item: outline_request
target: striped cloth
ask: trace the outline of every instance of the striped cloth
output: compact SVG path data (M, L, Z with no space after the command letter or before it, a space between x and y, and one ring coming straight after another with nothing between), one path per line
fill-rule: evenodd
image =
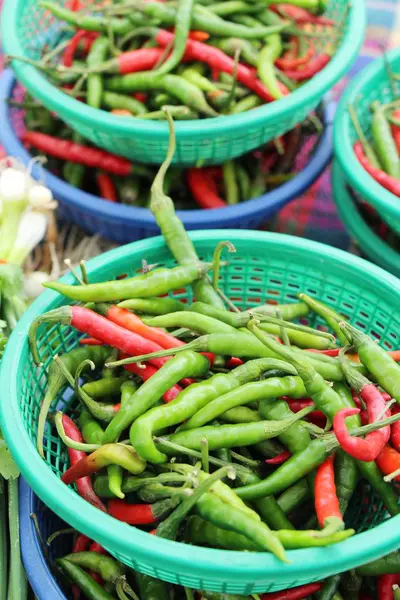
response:
M353 252L358 252L356 246L349 238L338 216L332 197L330 181L330 169L327 169L307 193L285 207L271 223L266 224L263 228L295 235L323 242ZM368 28L365 42L359 57L349 73L339 82L334 91L334 95L337 99L349 80L368 64L372 60L381 55L383 47L389 49L400 45L400 0L366 0L368 15ZM4 1L0 0L0 10ZM1 54L0 56L0 71L1 69Z

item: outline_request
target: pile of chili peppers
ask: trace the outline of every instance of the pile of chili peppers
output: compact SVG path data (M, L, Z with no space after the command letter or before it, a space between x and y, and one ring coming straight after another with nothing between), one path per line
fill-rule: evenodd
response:
M360 163L371 177L387 190L400 198L400 116L399 101L395 101L385 105L378 101L374 101L371 106L372 117L370 129L371 139L367 138L360 124L355 107L350 105L348 110L356 132L359 139L354 144L354 153Z
M256 1L233 0L216 3L208 0L181 0L177 2L158 0L126 0L122 2L105 2L93 7L81 2L68 8L47 0L41 0L40 7L61 22L60 37L52 48L45 48L41 61L12 57L32 63L48 75L50 80L66 92L97 109L103 108L117 115L145 119L165 119L162 106L169 105L173 119L194 119L240 113L284 97L319 73L329 63L342 34L342 25L321 14L325 9L325 0L304 0L299 7L296 1L268 5Z
M65 485L76 484L77 492L92 505L126 523L170 540L228 549L271 552L284 563L287 549L321 547L341 542L356 532L345 526L346 511L361 479L373 488L391 515L399 514L398 495L391 482L400 478L400 416L395 399L400 396L400 352L388 352L332 309L306 294L299 294L299 302L283 305L261 304L242 312L218 287L222 250L236 251L229 241L217 245L212 263L201 262L175 211L172 199L163 193L164 178L176 148L172 119L167 112L171 133L169 153L151 188L151 209L178 266L168 269L144 263L142 273L129 277L123 274L114 281L90 283L85 266L76 277L78 286L53 282L44 285L79 303L58 308L40 316L30 327L29 337L33 358L38 365L48 359L49 345L37 346L37 335L45 324L70 326L82 335L79 347L53 359L49 368L47 388L38 419L37 448L43 457L47 419L59 394L69 385L75 393L70 407L79 415L74 422L61 410L49 416L68 451L71 466L61 475ZM67 559L64 570L75 580L70 563L95 570L91 556ZM189 305L175 298L173 293L191 285L195 301ZM339 579L321 583L321 598L333 598ZM325 320L326 328L312 328L299 322L314 314ZM261 598L301 597L266 594Z
M70 554L58 559L52 566L56 573L62 573L64 586L70 591L74 600L84 597L89 600L115 600L115 593L120 600L132 599L137 600L301 600L314 598L320 600L398 600L398 592L400 581L400 553L396 552L359 568L329 578L324 581L304 585L276 592L247 595L234 595L196 590L173 585L153 578L130 569L109 555L107 551L98 544L84 535L75 532ZM201 520L197 515L189 518L189 530L198 531L202 526ZM70 533L72 530L62 530L51 535L47 543L51 545L61 533ZM48 547L42 542L44 553L48 557Z
M169 171L165 183L166 192L174 195L175 207L184 210L196 208L213 209L220 208L257 197L290 180L298 171L304 167L316 145L323 128L321 106L315 113L282 137L234 160L230 160L221 166L185 169L174 168ZM25 145L37 156L46 156L48 169L75 187L92 193L96 188L99 196L111 202L119 202L134 206L148 207L150 203L150 185L157 172L157 167L129 162L124 158L110 154L91 145L44 107L26 95L24 101L11 100L10 104L17 109L24 109L25 132L22 139Z

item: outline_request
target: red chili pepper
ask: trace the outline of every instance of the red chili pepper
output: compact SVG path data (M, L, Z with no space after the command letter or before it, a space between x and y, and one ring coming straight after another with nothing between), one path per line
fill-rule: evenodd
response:
M397 150L400 154L400 129L399 125L391 124L391 130L397 149ZM393 117L399 120L400 120L400 109L398 109L393 112Z
M226 364L226 368L231 369L233 369L243 364L243 361L239 358L233 357L229 359L229 360Z
M299 82L307 80L311 78L322 70L331 60L331 55L323 53L310 60L305 66L296 70L285 70L285 75L291 79Z
M81 497L100 510L107 512L106 508L100 499L95 493L93 489L90 477L83 477L76 483L77 491ZM62 422L66 435L74 441L81 443L84 441L79 430L73 422L67 415L63 414ZM67 449L70 460L72 466L76 465L82 459L86 458L85 452L75 450L71 448Z
M101 545L96 542L93 542L90 547L90 551L98 553L98 554L107 555L109 554Z
M303 399L295 400L284 397L285 400L288 404L292 412L296 413L300 411L309 406L313 405L313 401L309 399ZM316 410L309 414L306 418L315 424L324 426L326 422L326 416L320 411Z
M314 353L318 353L323 354L327 356L336 357L339 355L340 349L340 348L329 349L325 350L321 350L310 348L306 350ZM348 355L347 355L348 357L350 356Z
M206 32L202 31L193 30L189 32L189 39L190 39L201 42L207 41L210 37L210 34Z
M157 352L164 349L160 345L126 329L91 310L81 306L67 306L60 310L60 321L70 324L79 331L99 340L104 344L114 347L130 356L135 356ZM148 361L158 367L160 367L172 357L164 357L162 358L152 358Z
M79 344L83 345L87 345L94 346L102 345L104 344L100 341L94 338L84 337L86 338L82 338L79 340Z
M83 9L83 4L79 1L81 0L68 0L70 1L66 3L66 8L69 8L70 10L75 12Z
M377 583L378 600L393 600L394 597L393 592L393 586L400 583L400 574L386 574L379 577Z
M315 499L315 508L318 521L321 528L333 527L336 530L344 528L343 518L340 511L339 502L336 491L334 467L334 455L330 455L318 468L316 474L314 491Z
M100 35L100 33L96 32L87 32L87 35L85 39L84 37L84 51L86 55L89 53L94 42Z
M58 138L36 131L26 131L23 136L22 140L24 144L28 144L44 153L54 157L83 165L89 167L98 168L110 173L121 176L128 176L131 172L131 164L127 159L120 157L99 149L86 146Z
M150 70L154 68L164 54L164 49L156 47L154 48L143 48L122 53L113 61L106 64L115 65L113 71L123 75L137 72Z
M153 515L153 504L129 504L122 500L117 499L109 501L108 506L110 515L119 520L132 525L139 525L152 524L157 522L157 518Z
M303 8L288 4L284 3L283 4L279 3L268 7L278 13L282 13L290 19L295 21L299 24L316 24L330 26L335 26L335 21L331 19L324 17L315 15Z
M281 464L285 462L291 457L291 453L287 450L285 450L280 454L272 458L266 459L265 458L265 463L273 465L277 465Z
M116 187L109 174L104 172L98 172L96 175L96 181L100 197L111 202L118 202L118 195Z
M317 592L322 588L322 584L318 583L311 583L294 588L260 595L260 600L302 600L308 597L308 596Z
M234 60L219 49L197 41L191 40L187 40L185 53L184 57L189 60L199 61L207 64L212 68L228 73L232 75L236 69L237 76L237 80L255 93L267 102L270 102L274 100L270 93L262 83L252 72L248 67L240 63L236 65ZM159 29L155 38L156 42L163 47L167 46L175 40L175 35L165 30ZM282 92L286 94L288 93L286 86L281 85Z
M79 534L73 546L72 552L77 553L82 552L88 550L91 543L91 539L82 534ZM81 592L79 588L76 584L72 584L72 593L74 600L79 600L81 596Z
M72 37L69 42L64 52L63 57L63 65L66 67L72 67L73 63L80 41L87 36L87 32L84 30L78 30Z
M335 415L333 423L334 432L340 445L349 454L360 461L370 462L375 460L384 446L384 440L389 437L385 430L389 429L390 436L390 428L386 427L368 434L364 439L356 436L351 436L347 428L345 421L346 418L360 413L360 409L356 408L344 408ZM368 409L369 423L373 422L370 418L370 412Z
M389 175L383 171L373 166L368 160L364 152L361 142L357 141L353 146L354 152L357 158L368 174L386 189L395 195L400 197L400 181Z
M96 309L110 321L130 331L139 335L146 339L154 342L162 348L166 349L175 348L179 346L184 346L185 342L156 327L151 327L145 324L139 317L128 310L115 305L103 304L98 304Z
M400 469L400 452L388 445L386 445L382 450L376 459L377 465L384 475L389 475L394 472ZM400 474L395 479L396 481L400 481Z
M392 424L391 429L391 442L394 447L397 451L400 451L400 422L396 422ZM392 414L399 414L400 412L400 407L397 403L391 407L391 410Z
M227 206L226 202L220 197L214 177L208 168L189 168L186 173L188 186L193 197L199 206L205 209L211 209L222 208Z
M315 53L315 49L314 45L310 42L306 53L301 57L297 56L298 52L294 58L289 53L290 51L283 56L275 61L275 65L279 68L285 71L295 69L299 67L308 63L314 57ZM298 48L298 42L296 37L297 46Z
M128 371L137 375L144 381L146 381L152 377L157 371L157 368L152 365L145 363L142 368L137 364L133 363L124 365L124 368ZM182 390L182 388L176 384L168 390L163 396L164 401L167 403L171 401L177 397ZM127 358L127 355L121 354L120 358L122 359Z
M141 102L146 103L147 99L147 94L140 92L138 92L131 95L136 99Z

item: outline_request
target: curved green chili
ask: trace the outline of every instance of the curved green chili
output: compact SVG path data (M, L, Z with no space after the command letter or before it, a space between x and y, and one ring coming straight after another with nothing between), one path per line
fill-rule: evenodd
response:
M274 65L275 60L282 54L282 43L279 33L274 33L267 38L264 48L259 53L257 61L257 69L259 77L274 98L279 99L284 96L277 78L275 74Z
M103 92L103 77L101 74L90 72L87 77L87 92L86 101L89 106L98 109L101 107ZM87 65L90 71L105 61L109 48L109 40L105 37L100 37L95 40L87 57Z
M72 582L76 584L85 595L88 600L115 600L115 596L110 595L104 588L95 581L93 579L85 570L68 560L64 558L62 559L57 559L57 563Z
M179 0L176 11L176 20L174 24L175 28L175 36L173 49L169 59L154 71L158 74L165 74L171 71L180 63L186 48L186 42L188 38L191 26L194 0Z

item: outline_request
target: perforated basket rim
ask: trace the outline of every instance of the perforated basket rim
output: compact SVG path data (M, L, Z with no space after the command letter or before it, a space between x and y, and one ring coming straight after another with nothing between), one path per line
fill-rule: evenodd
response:
M0 370L0 418L4 436L23 475L38 496L63 519L74 527L113 551L133 557L142 564L158 565L163 571L169 569L175 573L188 573L203 580L210 579L221 584L229 580L239 583L256 585L267 577L275 582L287 582L289 576L293 581L304 574L304 565L309 565L313 581L321 578L329 571L342 572L384 555L398 547L398 529L395 525L400 525L400 515L386 521L376 527L330 547L288 551L289 564L285 565L269 553L250 553L203 548L161 539L130 527L95 509L62 483L39 456L23 426L18 403L17 391L18 365L27 346L27 333L32 320L50 308L61 305L60 295L47 290L32 305L18 324L8 343ZM322 261L339 263L349 276L374 281L377 288L385 293L388 303L397 305L400 294L400 280L381 269L364 260L324 244L281 234L235 230L217 230L213 231L189 233L194 242L217 242L228 238L235 244L268 244L284 248L294 254L315 254ZM148 251L157 252L165 248L164 239L160 236L130 244L110 251L88 262L89 272L94 272L111 261L118 261L127 255L144 257ZM72 275L63 277L64 283L73 283Z
M348 86L339 103L334 123L334 153L346 177L354 188L375 207L392 216L400 218L400 199L380 185L366 172L357 159L354 153L350 136L350 118L347 108L348 103L354 104L358 97L362 96L364 88L372 86L385 71L384 57L375 60L358 74ZM400 67L400 47L387 53L386 58L390 64L397 63Z
M339 49L326 67L309 82L283 99L241 114L175 123L177 142L195 137L206 137L227 134L229 130L245 131L268 120L284 119L296 110L305 106L314 98L321 98L345 72L355 60L363 41L366 23L365 0L352 0L348 16L348 27ZM68 113L86 126L101 131L107 130L117 135L140 135L142 139L156 139L164 142L168 140L168 125L164 122L152 122L136 118L132 120L110 114L105 111L92 108L65 94L49 82L40 71L31 65L13 59L12 67L17 77L33 95L47 106L61 114ZM25 0L5 0L2 16L3 45L5 53L16 56L25 56L18 34L17 17L21 6Z
M332 168L332 183L333 197L339 213L340 218L350 233L357 241L364 252L382 267L399 277L400 277L400 254L392 248L373 231L363 219L352 198L346 188L346 181L344 173L338 161L334 160Z
M265 211L276 212L291 200L299 196L306 191L323 171L331 159L333 144L332 140L333 120L336 105L327 98L323 108L325 129L317 143L316 150L304 168L292 179L275 189L260 196L235 205L213 210L198 209L192 210L178 210L177 213L185 225L200 228L215 226L222 226L237 218L249 219ZM45 181L51 188L56 199L69 206L104 219L145 228L157 234L159 229L150 209L109 202L97 196L74 187L40 166L34 164L32 172L34 177L39 178L44 175ZM7 153L22 161L26 166L33 159L17 136L10 117L11 109L7 103L17 82L11 69L6 69L0 77L0 139Z

